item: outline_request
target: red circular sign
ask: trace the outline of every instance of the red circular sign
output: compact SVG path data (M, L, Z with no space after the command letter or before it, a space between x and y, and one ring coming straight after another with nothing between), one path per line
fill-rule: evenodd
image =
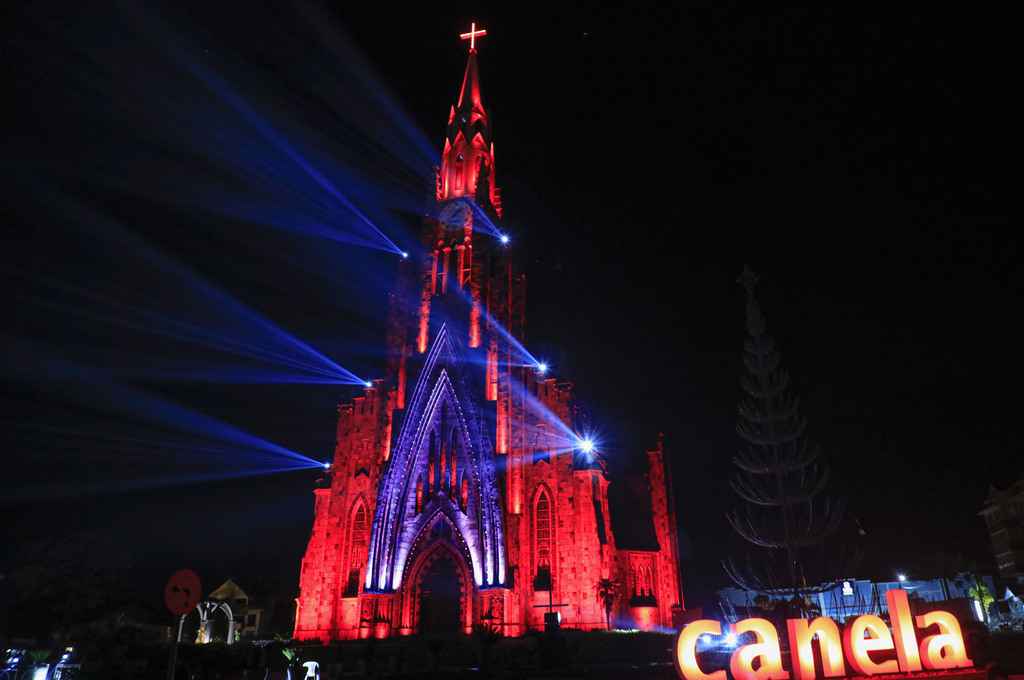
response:
M201 586L199 577L194 571L187 569L182 569L172 575L166 585L164 594L166 607L175 615L185 615L196 607L201 597Z

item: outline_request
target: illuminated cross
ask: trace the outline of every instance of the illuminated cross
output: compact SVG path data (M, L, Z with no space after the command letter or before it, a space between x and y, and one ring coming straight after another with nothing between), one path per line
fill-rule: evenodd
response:
M485 29L477 31L475 27L475 22L471 22L471 28L470 32L460 34L461 39L470 41L470 51L475 51L475 39L477 36L484 37L487 33Z
M560 617L555 616L554 607L568 607L569 603L553 603L553 595L552 597L553 586L549 581L548 586L548 604L534 605L534 608L547 608L548 612L544 615L545 630L550 632L557 631L560 626Z
M552 589L548 583L549 587L548 590L549 596L549 600L548 604L534 605L534 608L547 608L549 613L554 613L554 607L565 607L570 606L566 603L553 604Z

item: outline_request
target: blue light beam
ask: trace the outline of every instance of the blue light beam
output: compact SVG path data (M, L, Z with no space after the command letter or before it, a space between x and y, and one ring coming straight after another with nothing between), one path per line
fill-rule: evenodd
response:
M230 106L244 118L259 132L261 136L289 158L324 190L336 199L355 216L374 234L383 242L385 250L400 255L403 251L353 202L314 166L261 116L249 106L245 99L216 74L190 59L181 48L171 47L170 49L180 64L206 85L208 89Z
M72 398L88 407L135 417L144 421L227 443L241 452L250 451L286 459L311 468L322 467L322 462L263 439L217 419L142 390L117 383L104 371L41 354L35 345L31 347L13 338L3 338L7 356L18 359L11 364L15 377L27 382L58 391L61 396Z
M84 318L211 347L231 354L274 364L301 372L295 382L334 382L338 384L364 385L366 380L343 367L307 343L292 335L182 264L158 250L135 233L75 202L58 198L51 204L73 228L85 232L89 238L106 240L104 252L114 252L114 245L144 261L160 276L160 284L191 293L184 302L188 312L196 318L196 322L175 317L131 304L54 277L33 277L37 285L71 296L72 305L36 296L24 296L34 303ZM110 312L94 311L81 304L82 300L110 308ZM242 326L237 329L219 328L228 319ZM284 375L277 372L275 382L282 382ZM124 289L123 294L138 293L133 289ZM235 380L242 377L242 371L235 371Z

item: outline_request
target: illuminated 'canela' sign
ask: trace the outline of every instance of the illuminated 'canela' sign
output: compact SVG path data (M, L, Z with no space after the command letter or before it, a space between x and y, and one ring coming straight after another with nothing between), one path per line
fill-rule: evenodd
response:
M893 626L891 634L883 619L873 615L863 615L852 619L841 633L835 621L824 616L814 619L788 619L787 624L792 668L797 680L814 680L816 676L812 640L818 639L824 678L847 677L847 662L852 671L849 675L872 675L972 667L972 662L967 656L959 623L953 615L944 611L932 611L916 617L911 615L906 591L900 589L887 591L886 597ZM764 619L752 618L738 621L733 628L736 634L753 633L757 641L740 647L731 656L729 667L734 680L789 680L790 672L784 669L778 635L772 623ZM712 620L698 620L684 627L677 638L676 665L681 677L687 680L728 680L723 669L706 674L698 665L696 655L697 640L704 634L721 635L720 622ZM872 658L871 653L894 649L896 658L881 660ZM917 628L928 634L918 642Z

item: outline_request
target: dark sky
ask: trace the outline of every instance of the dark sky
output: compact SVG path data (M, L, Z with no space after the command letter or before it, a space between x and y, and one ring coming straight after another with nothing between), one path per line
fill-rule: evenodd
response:
M759 297L809 421L809 432L833 465L833 488L863 525L864 574L924 573L937 550L963 552L988 567L991 559L979 510L988 486L1021 475L1017 317L1022 283L1018 234L1009 219L1019 110L1013 102L1015 36L1006 17L930 11L923 16L812 11L754 14L738 9L657 9L633 3L620 7L496 11L481 7L331 7L317 30L351 39L416 134L437 147L461 76L466 50L456 36L473 18L490 32L479 45L483 95L492 117L506 221L529 278L528 348L549 359L592 413L616 471L629 471L661 430L673 462L686 561L684 591L700 602L723 578L717 561L735 549L722 514L735 502L729 487L743 337L743 297L734 280L745 263L762 275ZM326 159L344 156L355 197L380 202L359 178L396 177L403 188L417 183L422 158L379 153L396 120L363 115L365 100L336 74L369 73L353 62L328 61L298 9L265 10L246 4L153 12L27 9L8 26L15 86L8 136L6 222L14 227L3 270L14 308L4 333L7 368L19 378L3 388L3 429L12 434L5 523L13 550L42 536L100 532L133 550L139 590L157 591L171 570L194 564L210 585L227 576L293 585L310 525L312 470L218 482L187 482L204 467L143 445L169 434L107 405L132 399L121 392L89 404L88 387L66 388L66 371L21 355L56 357L126 376L152 366L217 365L223 354L97 320L118 308L53 292L53 279L163 313L204 321L196 294L152 267L129 240L92 236L99 218L113 221L362 376L378 374L391 255L269 228L237 215L228 219L204 187L232 185L256 212L270 206L286 215L297 203L273 182L247 187L267 141L236 111L215 107L194 75L159 65L183 49L248 100L253 109ZM331 452L336 403L355 393L347 386L169 383L117 378L317 459ZM128 490L126 480L172 483L160 489ZM240 457L238 475L262 469Z

